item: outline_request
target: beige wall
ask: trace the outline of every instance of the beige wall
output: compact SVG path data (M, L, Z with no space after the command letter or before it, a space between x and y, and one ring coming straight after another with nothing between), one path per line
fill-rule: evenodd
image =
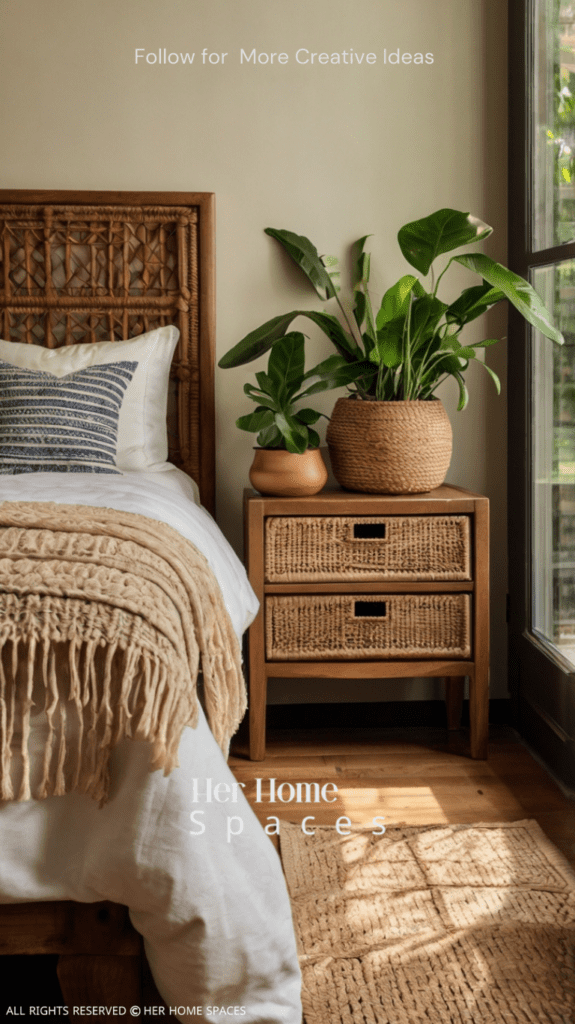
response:
M299 306L319 308L314 295L263 231L264 226L284 227L310 236L321 251L343 257L350 242L372 231L373 291L379 293L407 270L394 238L401 224L446 205L472 211L495 227L484 249L502 262L506 256L506 83L505 0L256 0L0 0L0 59L1 187L198 190L217 193L218 355L266 318ZM493 513L493 694L505 695L505 397L497 398L486 374L478 367L469 376L471 399L468 411L457 414L455 388L446 385L442 395L452 418L456 443L449 480L489 494ZM247 480L252 439L235 428L234 419L247 409L241 387L254 367L217 373L218 491L220 525L239 550L241 542L241 492ZM376 64L296 64L298 47L314 52L376 52ZM196 52L193 66L135 64L135 49ZM255 49L258 53L287 52L288 64L240 65L240 49ZM384 65L383 53L433 53L433 65ZM291 696L350 698L349 683L336 688L292 687ZM430 694L429 684L402 683L385 691L393 697ZM332 352L324 336L312 334L307 359L316 361ZM473 324L470 335L505 330L504 314L495 312L490 323ZM381 696L376 685L353 683L353 697ZM505 347L489 350L489 362L505 374ZM227 55L223 64L201 64L201 50ZM328 393L321 406L328 413L335 397ZM463 271L457 284L474 283ZM284 692L274 689L271 699L283 699Z

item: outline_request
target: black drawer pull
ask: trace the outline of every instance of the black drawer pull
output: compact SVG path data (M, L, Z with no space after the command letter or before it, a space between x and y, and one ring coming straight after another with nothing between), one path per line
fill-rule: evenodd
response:
M353 537L359 539L385 539L386 535L386 523L354 523L353 528Z
M355 617L375 617L384 618L386 615L386 601L355 601L354 611Z

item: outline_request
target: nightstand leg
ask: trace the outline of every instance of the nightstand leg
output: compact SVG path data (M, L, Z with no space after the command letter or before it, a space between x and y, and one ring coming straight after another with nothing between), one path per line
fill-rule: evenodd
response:
M445 698L448 730L452 731L460 729L464 689L464 681L465 677L445 677Z
M261 663L257 664L258 658L252 657L250 666L249 689L249 756L252 761L261 761L265 759L266 732L267 680L265 668Z
M489 703L489 671L488 664L479 662L475 669L475 678L470 680L470 735L471 757L475 759L487 759L488 753L488 725Z

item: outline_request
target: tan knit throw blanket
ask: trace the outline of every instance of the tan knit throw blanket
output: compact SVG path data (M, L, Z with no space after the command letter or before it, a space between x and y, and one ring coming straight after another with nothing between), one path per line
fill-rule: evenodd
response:
M110 750L125 736L152 743L151 770L162 768L167 775L177 764L177 750L184 726L198 724L196 681L201 656L207 716L214 736L225 754L246 707L239 646L218 585L204 555L169 526L137 514L84 506L48 503L0 502L0 800L26 800L79 791L105 803L108 791ZM41 714L47 731L41 783L31 792L29 743L31 716ZM11 746L16 737L20 741L21 783L16 796L11 779Z

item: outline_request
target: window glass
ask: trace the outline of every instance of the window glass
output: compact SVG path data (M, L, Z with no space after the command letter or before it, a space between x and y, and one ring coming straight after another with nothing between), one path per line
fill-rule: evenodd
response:
M575 239L575 0L536 0L533 55L534 63L533 128L534 159L533 172L534 199L533 208L533 244L536 251Z
M564 347L552 344L540 334L534 333L532 367L533 424L532 429L533 485L532 562L533 626L550 641L575 665L575 350L575 260L566 260L555 265L536 269L532 273L533 285L554 315L555 321L565 336Z

